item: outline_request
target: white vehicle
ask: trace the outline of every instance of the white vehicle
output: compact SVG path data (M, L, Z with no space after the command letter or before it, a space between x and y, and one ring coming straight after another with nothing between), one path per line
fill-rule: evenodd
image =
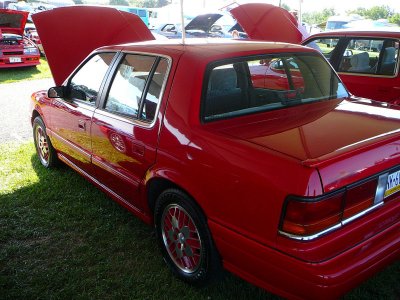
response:
M354 14L350 15L342 15L332 16L328 18L325 29L327 31L341 29L346 28L347 24L354 21L358 21L363 19L361 16Z

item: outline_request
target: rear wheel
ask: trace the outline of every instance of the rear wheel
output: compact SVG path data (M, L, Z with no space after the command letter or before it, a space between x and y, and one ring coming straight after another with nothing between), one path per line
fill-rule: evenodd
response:
M50 140L46 133L46 127L41 117L39 116L34 119L33 124L33 133L34 141L37 153L39 157L41 163L44 167L49 168L53 167L57 165L59 161L55 150L52 145Z
M176 189L170 189L163 192L158 199L155 208L155 225L158 241L165 261L175 276L184 281L194 285L202 286L212 281L221 277L222 269L220 258L213 241L204 216L200 209L192 199L188 195L181 191Z

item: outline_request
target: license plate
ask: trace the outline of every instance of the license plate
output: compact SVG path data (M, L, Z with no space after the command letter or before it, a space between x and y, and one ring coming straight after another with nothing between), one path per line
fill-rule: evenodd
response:
M19 57L10 57L9 60L10 63L18 63L22 62L21 58Z
M399 170L388 175L385 193L384 194L384 198L385 198L399 191L400 191L400 170Z

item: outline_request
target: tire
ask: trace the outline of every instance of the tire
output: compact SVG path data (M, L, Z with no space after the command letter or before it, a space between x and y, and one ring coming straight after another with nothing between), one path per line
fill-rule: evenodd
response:
M41 117L37 116L33 122L33 134L36 151L38 155L40 161L43 166L47 168L51 168L57 166L59 162L56 151L55 151L47 134L46 133L46 127Z
M154 216L156 235L164 260L174 275L183 281L196 286L204 286L210 283L219 280L222 276L222 267L221 260L213 241L204 216L200 209L192 199L185 193L177 189L168 189L159 196L156 202Z

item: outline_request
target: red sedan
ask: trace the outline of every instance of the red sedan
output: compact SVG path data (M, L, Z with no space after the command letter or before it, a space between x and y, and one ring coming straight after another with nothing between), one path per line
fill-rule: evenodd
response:
M28 12L5 9L0 9L0 68L7 68L22 67L35 66L40 64L40 52L36 45L29 39L24 36L24 29L28 15Z
M292 298L325 299L337 298L400 257L400 112L397 107L351 96L326 60L313 49L288 44L240 41L191 41L187 44L171 41L161 43L153 41L105 46L91 52L90 48L108 44L110 37L105 31L115 32L126 24L133 24L137 30L122 30L111 42L141 41L151 39L151 34L138 17L107 8L67 7L33 15L58 86L32 94L31 120L37 153L44 167L54 167L60 159L144 221L154 225L161 252L172 273L190 284L203 285L218 277L224 268L259 286L284 297ZM57 53L58 41L50 38L64 26L70 26L66 32L73 32L74 46L81 39L87 42L73 52ZM279 61L279 76L265 75L271 84L253 85L252 69L266 61ZM92 24L99 32L88 44L86 32ZM106 30L99 29L98 19L107 19ZM76 22L57 23L73 15ZM85 30L76 30L82 26L78 20L85 20Z

